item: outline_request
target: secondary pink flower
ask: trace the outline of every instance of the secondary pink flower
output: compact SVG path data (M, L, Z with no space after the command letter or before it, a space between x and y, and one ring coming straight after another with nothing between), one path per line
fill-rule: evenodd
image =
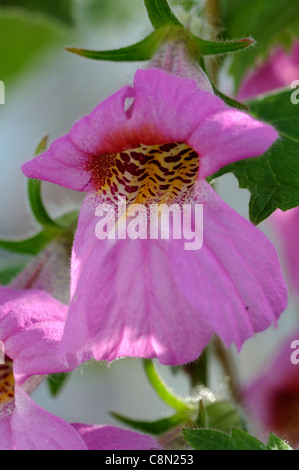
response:
M271 216L270 220L272 224L279 236L282 249L286 264L289 277L293 290L299 298L299 221L299 207L292 209L285 212L278 210Z
M150 437L108 426L101 426L71 425L44 410L32 401L29 395L41 382L44 374L66 371L65 367L60 363L57 357L57 347L62 335L66 316L67 308L42 291L16 291L6 288L0 288L0 340L4 343L5 351L5 364L0 365L0 450L61 450L128 449L150 449L159 447L156 441Z
M298 347L299 349L299 331L296 331L279 349L274 358L270 361L269 365L265 365L262 371L249 387L244 392L243 400L249 416L266 437L269 432L273 432L281 437L291 442L292 445L299 446L299 356Z
M76 431L66 422L42 409L32 401L29 395L42 380L40 376L50 373L63 371L63 366L57 359L57 348L58 342L62 335L67 309L47 294L41 291L16 291L6 288L0 288L0 340L4 343L6 358L5 365L0 365L0 446L1 450L30 449L86 449L85 444Z
M275 50L271 55L267 61L248 74L241 86L238 96L238 100L244 100L252 98L260 94L288 86L295 80L299 80L299 42L296 42L293 46L292 50L289 54L281 47Z
M17 275L10 284L10 287L17 290L26 289L42 290L47 292L53 297L65 304L69 304L70 296L69 288L70 282L69 261L72 248L72 241L71 236L60 236L49 243L26 267L23 271Z
M68 134L54 141L48 151L23 165L26 176L50 181L75 190L88 192L80 216L73 249L72 264L72 299L60 350L70 359L79 358L87 346L91 348L96 359L111 360L121 356L156 357L164 364L182 364L196 359L214 333L218 334L228 347L234 341L239 348L248 337L274 323L286 306L287 295L275 249L271 243L261 232L231 209L220 199L205 179L230 162L263 154L279 135L272 127L228 106L216 96L199 88L196 81L171 75L161 70L150 69L136 71L133 87L126 86L97 106L90 114L76 123ZM185 251L183 240L98 240L95 235L96 224L95 209L101 202L116 203L118 196L126 196L130 203L141 202L147 206L151 203L204 204L204 244L200 251Z

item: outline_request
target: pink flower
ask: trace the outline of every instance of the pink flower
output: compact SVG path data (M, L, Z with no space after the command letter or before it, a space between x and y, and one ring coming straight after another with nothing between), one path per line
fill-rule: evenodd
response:
M280 210L276 210L269 220L279 236L281 246L284 257L285 258L289 277L293 290L299 298L299 248L298 244L299 238L299 207L295 208L284 212Z
M57 357L57 347L63 331L67 308L42 291L15 291L2 287L0 291L0 338L5 348L5 364L0 365L0 450L67 450L122 449L150 449L159 447L156 441L150 437L108 426L88 426L81 424L71 425L46 411L33 402L29 395L42 381L45 374L66 371L65 367L60 363Z
M299 446L299 365L298 361L299 331L296 331L280 348L268 365L265 365L260 374L244 392L243 396L244 404L247 409L248 414L255 423L259 425L260 432L266 436L269 432L273 432L281 437L291 442L292 446Z
M161 449L161 447L156 440L149 436L132 431L121 429L110 425L100 426L93 426L77 423L72 425L81 436L88 448L88 450L150 450Z
M299 79L299 42L296 42L293 46L291 53L286 53L282 47L275 50L267 61L248 74L242 84L238 96L238 100L244 100L252 98L260 94L288 86L294 81Z
M278 134L272 127L228 106L212 93L199 89L196 81L175 76L156 69L136 71L133 87L126 86L97 106L90 114L76 123L68 134L54 141L48 151L25 164L22 169L27 176L49 181L76 190L88 192L80 216L73 248L72 263L72 299L60 351L70 360L80 360L82 351L89 347L97 360L113 360L119 356L158 357L163 364L182 364L196 359L214 333L220 336L228 347L234 341L239 349L247 338L275 323L286 306L287 294L276 252L272 244L261 232L231 209L220 199L205 179L224 166L237 160L260 155L276 140ZM141 202L148 206L151 202L186 204L204 203L204 244L199 251L186 251L182 240L142 239L97 240L94 230L99 219L94 215L97 207L101 202L115 203L119 195L127 197L130 203Z

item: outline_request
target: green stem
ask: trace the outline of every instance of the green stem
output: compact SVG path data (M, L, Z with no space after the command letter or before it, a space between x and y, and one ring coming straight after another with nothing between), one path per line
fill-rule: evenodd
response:
M149 381L160 398L171 407L181 412L189 412L194 411L198 408L196 406L180 398L176 397L163 381L158 374L155 368L152 360L144 360L144 366L145 372Z
M34 179L28 179L28 194L30 206L36 221L40 223L43 227L52 227L59 228L59 225L49 216L45 207L42 200L41 187L41 181ZM48 144L48 134L39 142L35 152L35 156L45 152Z
M219 17L220 17L219 10L219 0L206 0L205 9L205 18L208 25L208 35L207 39L214 41L216 41L218 37L219 26L220 22ZM208 71L212 81L216 87L218 82L219 66L219 58L215 57L211 57L207 59Z
M214 340L214 348L216 355L220 362L225 373L229 378L229 385L231 392L231 394L237 404L241 402L241 396L239 380L234 362L229 351L225 348L221 340L217 336Z
M208 352L206 347L203 351L199 359L191 363L182 366L182 369L187 373L190 378L192 389L200 385L208 386Z

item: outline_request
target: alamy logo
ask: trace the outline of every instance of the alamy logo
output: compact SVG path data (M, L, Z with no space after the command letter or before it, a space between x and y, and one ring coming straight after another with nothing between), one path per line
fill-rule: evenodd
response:
M298 365L299 363L299 340L294 340L291 344L290 348L293 350L294 350L291 355L290 358L292 364L294 365Z
M299 103L299 80L296 80L291 83L291 88L296 88L296 89L291 95L291 103L295 105L298 105Z
M5 87L4 82L0 80L0 104L5 104Z
M119 197L117 207L112 204L104 203L99 205L95 211L95 216L100 218L95 227L95 235L99 240L110 239L108 240L124 239L128 238L132 240L141 239L182 239L185 241L184 246L184 250L199 250L203 244L203 204L184 204L181 206L178 204L150 204L147 206L140 204L134 203L127 207L126 198Z
M5 363L5 351L4 344L1 340L0 343L0 365L4 365Z

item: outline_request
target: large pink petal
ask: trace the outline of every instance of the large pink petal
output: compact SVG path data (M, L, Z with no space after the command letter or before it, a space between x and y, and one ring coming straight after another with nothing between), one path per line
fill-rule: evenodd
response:
M83 439L89 450L153 450L161 448L156 440L151 437L135 432L126 430L109 425L98 426L94 426L75 423L73 426Z
M137 148L140 144L151 145L172 142L186 142L197 151L201 159L201 175L205 177L231 162L264 153L277 137L276 131L271 127L245 114L228 107L223 101L211 93L199 89L195 81L174 76L157 69L137 70L134 80L134 88L125 87L98 105L91 113L74 124L69 134L54 141L47 152L26 163L22 168L26 176L50 181L77 190L90 190L90 176L86 168L86 163L102 154L118 152L130 148ZM130 109L126 110L127 98L133 100Z
M134 82L134 106L130 122L130 142L132 147L137 146L138 142L148 145L171 142L187 142L189 137L204 121L206 117L227 107L221 100L211 93L199 89L195 81L176 77L158 69L149 69L147 70L138 70L135 75Z
M84 139L90 128L95 130L94 134L98 136L97 153L119 152L124 149L138 147L140 143L148 145L170 142L187 142L199 155L201 160L200 169L200 175L205 178L227 164L241 159L258 156L264 153L278 137L278 133L269 125L259 121L247 114L229 107L220 99L211 93L199 89L195 81L176 77L158 69L137 70L134 80L134 88L127 94L134 99L131 113L117 128L113 129L113 123L104 135L102 111L100 105L92 112L84 128L80 122L74 126L70 133L72 138L80 148L93 150L92 142L96 139Z
M170 245L169 257L173 276L178 286L194 309L198 308L206 323L215 333L221 337L227 346L234 342L240 350L245 340L257 332L263 331L272 324L276 324L277 320L286 307L287 301L287 291L276 251L273 245L266 236L253 225L225 204L210 186L206 183L202 183L198 188L198 198L204 205L204 234L203 247L198 251L184 251L180 241L173 241Z
M112 360L121 356L158 357L163 364L175 364L189 362L198 356L207 343L212 333L217 333L228 346L233 342L240 348L244 341L255 333L265 329L275 322L286 306L287 293L276 252L272 244L264 234L226 205L221 200L207 183L202 183L198 188L197 200L204 204L204 245L199 251L186 251L182 240L96 240L95 233L97 218L93 216L98 200L88 196L82 210L74 245L72 269L73 275L73 299L71 304L61 348L64 354L76 354L89 345L97 359Z
M65 366L57 357L57 348L63 332L68 307L63 305L48 294L42 291L15 291L8 288L0 287L0 339L5 343L5 352L14 362L14 371L15 379L22 382L32 375L42 375L50 373L62 372L66 370Z
M91 177L89 173L85 168L89 155L78 148L71 140L70 136L67 134L53 141L49 149L44 153L25 163L21 168L26 176L58 184L65 187L80 191L84 191L90 189L89 184Z
M71 129L69 134L53 142L47 152L24 164L23 169L26 176L37 178L59 184L66 187L78 190L89 190L90 175L86 172L86 163L91 159L105 153L119 152L125 149L138 147L141 143L146 144L153 144L185 141L205 115L215 108L225 107L223 102L210 93L200 91L193 80L182 79L170 75L160 70L152 69L146 71L138 70L135 75L134 82L134 88L125 87L102 102L88 115L79 120ZM128 97L134 100L132 113L125 111L125 104Z
M209 340L212 333L201 316L186 300L180 289L176 284L171 271L168 240L97 240L94 232L97 219L93 213L98 201L95 199L93 208L91 196L88 196L82 210L74 246L72 270L73 274L73 300L70 307L64 335L60 347L61 353L67 356L72 362L76 353L79 362L83 361L79 352L84 350L87 345L92 348L95 359L112 360L121 356L156 357L163 363L172 364L185 363L197 358L203 348Z
M200 162L200 176L205 177L209 176L223 167L233 162L251 157L259 156L266 152L278 137L276 130L271 126L255 119L246 113L227 107L226 109L217 111L210 114L197 128L187 141L190 146L199 154Z
M87 450L85 443L73 427L61 419L47 412L34 403L21 387L16 386L16 407L11 417L10 424L12 440L14 444L14 448L18 450Z

